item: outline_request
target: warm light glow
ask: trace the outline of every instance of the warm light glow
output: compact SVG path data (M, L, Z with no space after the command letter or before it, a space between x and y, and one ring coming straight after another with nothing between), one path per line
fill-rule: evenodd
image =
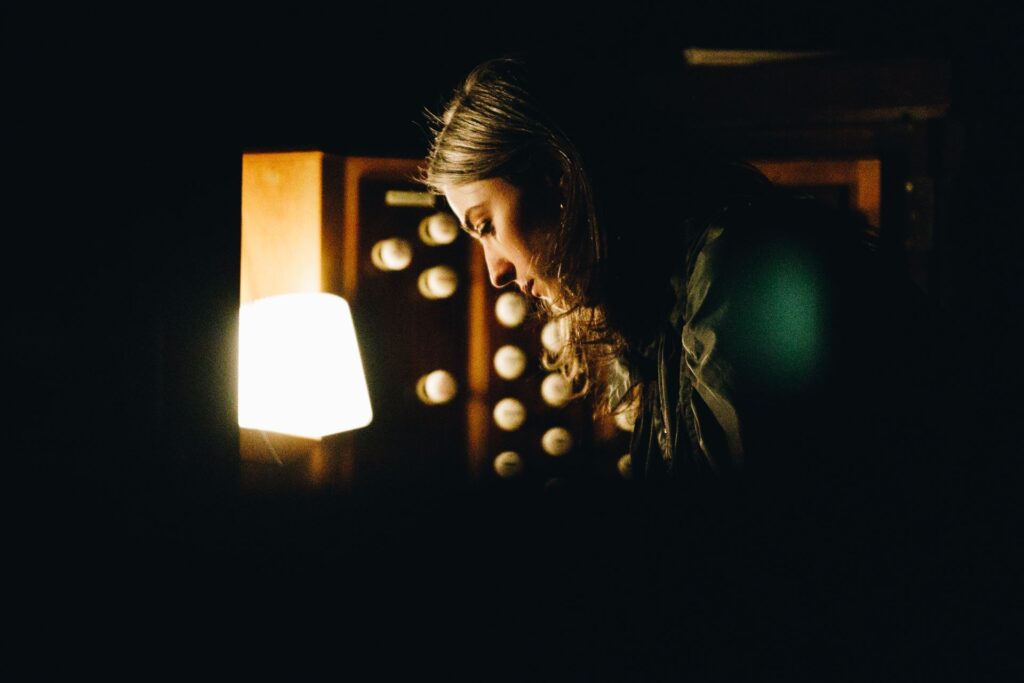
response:
M367 426L372 421L372 411L350 310L344 299L328 293L300 293L267 297L242 306L240 311L238 420L241 427L264 430L317 439L327 435Z

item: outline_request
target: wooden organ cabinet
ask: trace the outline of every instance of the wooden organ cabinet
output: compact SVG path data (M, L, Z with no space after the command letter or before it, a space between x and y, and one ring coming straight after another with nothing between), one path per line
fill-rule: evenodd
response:
M489 282L482 252L461 230L442 198L430 194L416 182L417 160L334 156L320 152L250 153L243 156L242 304L263 296L299 291L327 291L346 297L352 310L374 414L372 424L362 429L313 440L241 429L242 486L250 491L338 490L395 492L490 482L498 486L547 486L568 478L584 476L618 480L629 478L628 448L631 425L621 417L594 422L589 401L565 401L566 386L560 375L544 370L539 360L544 346L557 346L561 334L556 325L532 318L520 292L494 289ZM873 226L879 223L879 165L876 159L754 162L775 182L799 187L863 212Z

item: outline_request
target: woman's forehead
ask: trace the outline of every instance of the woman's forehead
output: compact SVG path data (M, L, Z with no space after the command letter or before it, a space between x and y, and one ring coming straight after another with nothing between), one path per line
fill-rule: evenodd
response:
M462 184L444 186L443 191L449 205L456 213L460 215L479 205L487 206L497 202L506 202L518 199L520 190L503 178L489 178Z

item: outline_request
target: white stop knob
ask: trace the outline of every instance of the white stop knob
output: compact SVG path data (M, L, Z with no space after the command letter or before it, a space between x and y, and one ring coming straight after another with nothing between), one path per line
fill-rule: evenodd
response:
M506 451L499 454L495 459L493 464L495 470L500 477L505 478L510 478L518 475L522 471L523 465L522 460L518 453L511 451Z
M420 223L418 232L422 241L431 246L438 246L450 244L457 238L459 229L456 219L450 213L435 213L423 219Z
M570 389L568 381L559 373L554 372L549 374L543 381L541 387L541 394L544 401L549 405L556 407L560 407L566 404L569 399Z
M498 427L506 431L515 431L523 424L526 414L525 408L521 402L513 398L506 398L499 401L495 406L493 413L494 420Z
M573 443L572 435L565 429L561 427L554 427L547 430L542 437L541 444L544 451L550 455L555 456L560 456L565 454L571 450Z
M558 320L552 320L545 324L541 333L541 340L543 345L549 352L556 353L561 350L565 343L566 339L565 322L563 318Z
M417 384L417 394L424 403L433 405L447 403L456 395L458 387L455 378L445 370L436 370L420 378Z
M376 243L371 250L371 258L374 264L378 269L386 271L397 271L405 269L410 263L412 259L412 247L408 241L400 238L390 238Z
M617 464L617 468L621 476L626 479L632 479L632 470L631 455L628 453L619 458Z
M435 266L422 272L418 281L419 290L423 296L429 299L440 299L449 297L454 293L458 285L458 275L453 269L447 266Z
M498 320L503 326L511 328L520 325L525 318L527 311L527 307L526 302L520 294L513 292L505 292L498 297L495 306L495 313Z
M496 352L494 358L494 368L498 375L504 379L510 380L518 378L522 374L525 369L527 360L525 354L519 347L512 345L506 345L499 348Z

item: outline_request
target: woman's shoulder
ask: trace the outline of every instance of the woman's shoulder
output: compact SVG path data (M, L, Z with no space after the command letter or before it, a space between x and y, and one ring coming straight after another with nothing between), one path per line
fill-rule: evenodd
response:
M699 296L710 277L735 279L750 286L756 286L751 279L761 274L772 279L788 271L812 270L833 279L860 272L877 260L876 230L857 212L832 207L810 197L774 186L758 193L735 197L723 203L695 228L691 226L692 235L688 242L685 259L677 264L673 285L679 295Z

